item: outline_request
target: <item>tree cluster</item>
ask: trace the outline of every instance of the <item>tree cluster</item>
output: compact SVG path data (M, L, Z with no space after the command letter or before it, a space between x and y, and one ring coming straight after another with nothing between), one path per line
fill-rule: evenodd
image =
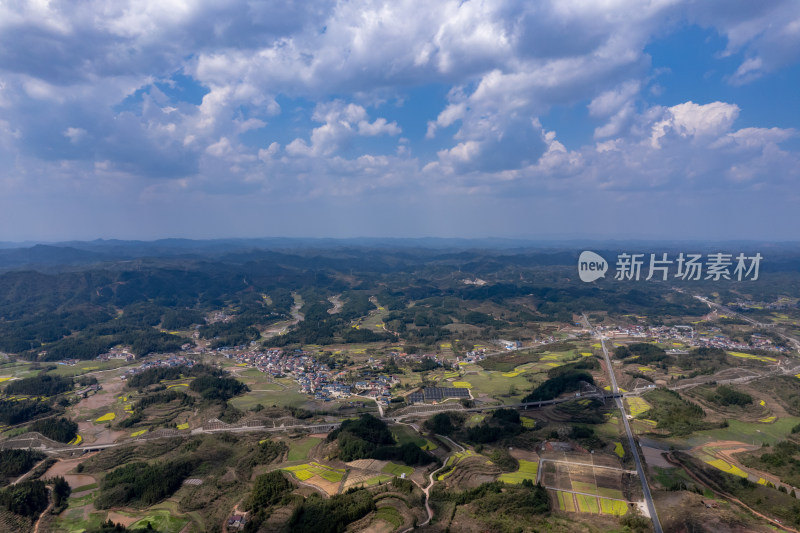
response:
M41 514L47 507L49 502L48 490L44 482L40 480L24 481L15 485L10 486L0 491L0 506L15 514L30 518L34 518Z
M62 417L41 419L34 422L28 427L29 431L41 433L44 436L55 441L64 443L68 443L77 436L78 428L78 424L68 418Z
M74 381L70 378L65 378L60 376L44 374L9 382L5 390L5 394L10 395L36 396L51 397L72 390Z
M314 493L305 500L302 505L295 510L289 522L290 530L294 533L339 533L344 530L347 525L365 516L376 509L371 493L366 490L359 490L349 493L336 495L327 500Z
M579 390L582 382L589 384L594 384L594 378L587 370L597 366L597 362L592 358L584 358L583 360L551 369L548 373L548 379L539 385L529 394L523 400L524 402L539 401L554 399L564 393Z
M350 461L358 459L369 458L384 460L395 460L413 465L430 463L435 461L434 457L420 448L415 443L407 443L403 445L396 445L393 437L386 423L368 414L363 414L360 418L344 420L338 429L328 435L328 441L337 440L339 458L344 461Z
M34 400L25 400L21 401L7 400L0 399L0 424L7 425L14 425L22 423L32 419L38 416L51 413L53 409L48 403Z
M745 406L753 403L753 399L751 395L737 390L727 385L722 385L716 389L712 397L712 401L721 405L726 406L734 405L739 406Z
M234 378L228 377L219 377L206 375L197 378L191 382L189 388L193 391L199 393L203 399L214 401L226 401L231 398L250 390L248 386Z
M12 480L27 472L37 463L46 457L42 452L22 449L4 449L0 451L0 486L6 485Z
M222 376L226 374L225 371L203 364L196 364L192 366L160 367L147 369L128 378L127 385L130 388L141 389L145 387L165 381L174 380L185 377L214 376Z
M100 490L94 502L95 507L102 509L123 505L150 506L170 496L179 489L183 481L187 478L197 465L197 461L184 458L179 458L167 462L152 464L141 462L128 463L106 474L100 485Z

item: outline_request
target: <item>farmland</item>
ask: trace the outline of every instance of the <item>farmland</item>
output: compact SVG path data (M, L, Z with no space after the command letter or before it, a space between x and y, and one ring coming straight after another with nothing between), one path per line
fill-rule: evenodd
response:
M505 473L499 476L498 480L506 483L519 484L526 479L536 481L538 469L538 462L534 462L523 460L519 460L519 468L516 472L510 473Z

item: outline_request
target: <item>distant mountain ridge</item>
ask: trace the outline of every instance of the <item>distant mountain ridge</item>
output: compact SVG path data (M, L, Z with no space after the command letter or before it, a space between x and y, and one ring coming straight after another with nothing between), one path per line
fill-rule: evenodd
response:
M305 256L324 255L329 258L339 257L344 258L368 251L407 253L418 255L469 259L478 250L485 256L528 256L522 262L555 265L566 265L575 261L579 252L586 249L611 256L621 251L645 253L711 252L748 253L760 252L771 256L771 262L790 255L795 261L800 251L800 242L784 242L776 243L749 241L708 242L704 241L648 241L534 240L499 238L375 238L371 237L342 239L270 237L196 240L179 238L160 239L152 241L105 239L51 243L0 243L0 270L23 269L50 269L58 267L77 267L100 263L147 259L198 260L213 260L237 263L267 259L282 254Z

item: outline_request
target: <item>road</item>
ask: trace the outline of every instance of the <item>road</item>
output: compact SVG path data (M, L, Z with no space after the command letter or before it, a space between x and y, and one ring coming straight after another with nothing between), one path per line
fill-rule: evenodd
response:
M631 452L635 461L636 469L642 485L643 493L645 500L653 525L655 533L664 533L662 529L652 497L637 446L625 410L623 402L623 398L619 396L619 390L603 334L597 333L600 341L610 380L612 392L615 396L614 399L619 410L627 435ZM584 320L589 324L588 319L583 315Z
M210 429L196 428L191 431L189 435L226 432L234 433L257 432L262 432L266 433L292 431L321 432L328 432L338 427L340 422L319 424L280 426L276 427L268 426L251 426ZM463 408L458 410L462 412L480 412L508 408L534 409L567 402L574 400L574 396L560 399L500 405L496 405L474 408ZM95 444L87 443L76 446L57 448L42 449L43 452L53 454L80 451L95 451L143 441L148 439L136 439L104 444ZM381 417L382 420L388 423L402 423L401 419L426 417L448 409L443 409L419 413L395 414ZM585 398L602 397L616 400L619 404L625 395L617 391L610 394L583 394ZM165 435L157 438L173 438L186 437L186 433L172 435ZM456 446L460 446L449 439L442 437ZM454 404L452 408L456 410L461 404Z
M778 329L774 323L762 323L740 313L736 312L725 306L715 303L704 297L699 295L694 295L695 298L706 304L712 309L717 309L721 311L726 315L730 316L734 316L744 320L754 326L764 328L770 328L777 334L792 344L797 351L800 351L800 341Z
M578 396L566 397L557 399L492 405L480 407L465 408L459 403L454 402L435 405L425 404L420 404L419 407L424 407L428 408L423 411L404 413L394 413L384 417L383 420L397 422L405 418L433 416L432 415L442 412L456 410L460 412L479 412L490 411L500 409L533 409L572 401L577 397L588 398L607 399L620 398L630 395L638 395L640 392L635 392L621 393L619 392L607 394L598 391L594 393L584 393Z
M57 448L41 449L45 453L62 453L80 451L93 451L106 449L124 445L139 443L149 440L168 438L184 438L190 435L220 433L226 432L231 433L262 432L269 433L291 431L305 431L313 433L327 433L339 427L341 422L320 424L281 426L276 427L260 426L212 429L195 428L190 434L184 433L173 435L166 435L149 439L128 440L105 444L84 444L76 446L71 446L63 448Z

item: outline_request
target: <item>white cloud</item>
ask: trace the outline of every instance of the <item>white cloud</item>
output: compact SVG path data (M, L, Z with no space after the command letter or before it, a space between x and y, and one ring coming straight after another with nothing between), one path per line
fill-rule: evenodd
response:
M86 186L92 180L131 180L150 196L162 191L209 191L219 195L266 190L275 195L348 195L427 190L511 195L512 191L656 190L674 183L720 187L778 183L797 175L797 153L785 147L796 132L763 124L734 128L744 102L679 103L668 108L647 104L652 95L671 88L651 85L653 70L646 46L689 21L724 36L727 54L739 62L724 75L734 86L750 82L800 60L800 8L791 0L770 2L669 0L588 2L581 0L518 1L444 0L440 2L358 0L350 2L173 2L0 2L0 135L4 168L17 164L37 172L0 171L0 177L66 175ZM549 131L548 112L556 107L589 111L586 136ZM437 92L432 105L414 107L415 90ZM594 143L576 147L574 138L588 138L594 127ZM385 110L395 104L402 112Z
M745 0L710 0L701 2L687 2L687 11L689 20L708 27L713 27L727 38L726 57L741 53L745 56L738 68L728 79L732 85L743 85L790 64L797 62L800 57L800 5L794 0L776 0L768 2L752 2Z
M393 136L395 135L399 135L402 131L395 121L388 123L385 118L378 118L372 123L367 122L369 121L363 120L358 122L358 134L366 136L375 136L385 134Z
M739 113L739 107L734 104L729 104L721 102L715 102L703 105L697 104L690 101L666 109L662 120L653 124L650 142L654 148L660 148L660 139L670 133L676 134L682 137L704 137L717 136L729 130Z
M87 134L86 130L80 128L68 127L63 134L68 138L69 138L72 143L76 143L80 141Z
M618 112L621 108L630 103L633 98L639 93L641 83L637 80L629 80L615 88L604 92L592 99L588 107L590 115L594 117L604 117L612 115Z
M352 103L346 104L339 100L335 101L318 104L312 116L316 122L325 122L322 126L313 129L310 139L310 144L303 139L297 138L287 145L286 149L289 154L295 156L329 156L335 153L346 143L356 136L375 136L384 134L396 135L402 132L396 122L389 123L385 118L379 118L370 123L366 110L361 106Z

